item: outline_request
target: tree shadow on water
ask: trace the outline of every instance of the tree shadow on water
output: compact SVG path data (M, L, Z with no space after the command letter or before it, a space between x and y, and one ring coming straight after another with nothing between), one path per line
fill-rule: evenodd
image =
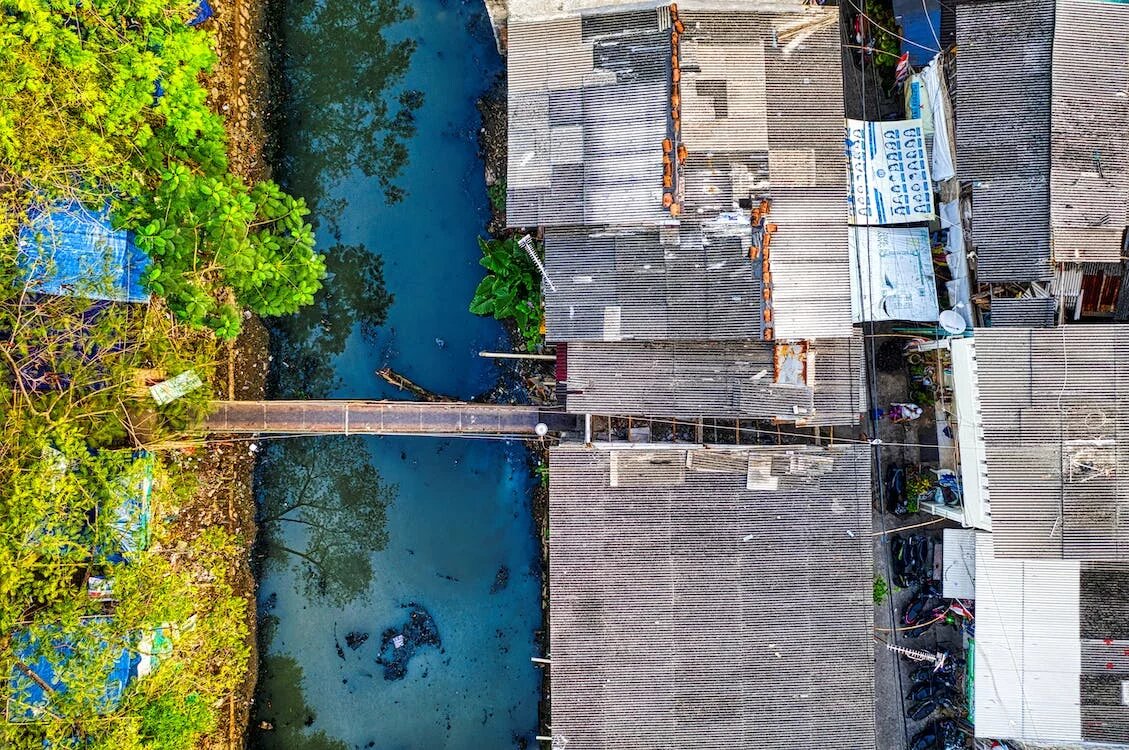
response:
M362 334L371 340L386 319L388 309L394 299L385 287L382 256L370 254L363 245L337 245L326 251L327 277L313 303L293 315L273 321L271 342L275 365L271 377L271 392L285 398L326 398L339 382L332 365L333 358L342 353L349 336L358 324Z
M332 201L326 196L331 185L358 170L376 182L387 203L399 202L405 193L395 182L409 158L406 143L415 133L415 112L423 103L422 91L399 90L417 45L414 39L389 40L388 27L413 18L413 8L397 0L284 0L285 21L280 23L281 57L278 63L284 103L279 114L280 177L289 190L305 197L314 215L326 220L332 231L343 201Z
M250 745L257 750L347 750L347 744L329 736L323 731L312 731L308 729L316 720L316 713L306 702L302 691L303 671L297 661L290 657L279 655L267 655L261 662L260 689L257 698Z
M267 555L290 566L300 591L308 597L339 607L364 594L373 579L372 555L387 545L387 508L397 496L397 486L386 482L371 462L361 437L329 436L272 443L267 448L259 467L259 521Z

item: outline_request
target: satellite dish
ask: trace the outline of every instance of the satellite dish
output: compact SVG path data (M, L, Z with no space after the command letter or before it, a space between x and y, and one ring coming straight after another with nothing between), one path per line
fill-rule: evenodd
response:
M967 327L966 321L962 315L954 310L945 310L940 313L939 320L940 325L949 335L959 335L964 333Z
M535 427L535 432L537 436L544 437L548 432L548 426L542 422L538 422Z

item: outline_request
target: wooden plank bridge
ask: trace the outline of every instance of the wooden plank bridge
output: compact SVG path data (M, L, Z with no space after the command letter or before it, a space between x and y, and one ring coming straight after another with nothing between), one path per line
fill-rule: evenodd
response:
M349 400L216 401L204 427L211 433L297 434L488 436L536 436L538 424L543 424L552 432L581 429L578 416L527 405L500 405L457 402L378 401Z

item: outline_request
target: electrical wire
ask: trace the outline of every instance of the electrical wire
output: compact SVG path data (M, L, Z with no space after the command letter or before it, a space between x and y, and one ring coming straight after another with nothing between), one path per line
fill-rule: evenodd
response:
M921 629L936 623L944 619L948 614L948 609L944 613L927 622L915 625L890 628L874 627L875 631L892 633ZM894 645L897 645L896 640Z
M931 520L915 524L895 528L872 533L871 536L883 536L906 530L922 527L942 522L949 519L942 517L937 517Z

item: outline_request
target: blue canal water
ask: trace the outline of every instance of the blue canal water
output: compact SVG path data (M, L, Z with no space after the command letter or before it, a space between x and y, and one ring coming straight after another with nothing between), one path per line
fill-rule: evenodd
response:
M305 522L266 526L259 603L264 630L263 667L253 719L253 743L260 748L472 748L479 750L533 746L541 675L530 661L540 617L540 575L529 498L532 482L523 445L494 441L421 438L353 438L343 450L363 456L395 490L387 512L385 547L370 554L372 579L342 600L312 592L301 559L271 546L309 552L311 526ZM349 27L352 12L388 15L388 0L296 0L281 7L282 70L290 85L280 176L286 189L311 197L321 247L332 254L342 246L360 247L326 285L357 310L365 300L347 301L358 268L383 268L384 287L394 297L385 320L364 330L349 310L331 309L321 321L282 320L274 326L276 397L315 395L363 398L403 398L373 373L386 364L439 393L469 398L494 387L502 370L476 352L510 345L498 323L471 315L466 308L481 274L475 237L483 232L490 211L475 139L480 124L475 102L502 69L480 1L414 0L414 17L381 30L389 44L410 39L417 43L404 76L380 92L352 79L355 62L380 45L372 33L325 35L311 25ZM359 162L366 156L348 132L325 133L322 114L348 112L361 132L374 116L371 103L381 96L394 110L397 94L409 90L423 91L423 103L414 114L415 134L403 139L408 157L394 183L407 193L398 204L388 205L380 175L366 176ZM378 663L386 630L394 638L418 610L431 618L439 643L420 643L403 665L403 677L389 680L386 665ZM320 448L309 441L278 441L269 445L259 485L261 507L268 508L282 490L270 482L275 467L306 463ZM344 317L348 335L327 336L321 326ZM352 567L344 563L336 573L351 581ZM322 497L336 497L323 478ZM385 643L385 663L397 647Z

